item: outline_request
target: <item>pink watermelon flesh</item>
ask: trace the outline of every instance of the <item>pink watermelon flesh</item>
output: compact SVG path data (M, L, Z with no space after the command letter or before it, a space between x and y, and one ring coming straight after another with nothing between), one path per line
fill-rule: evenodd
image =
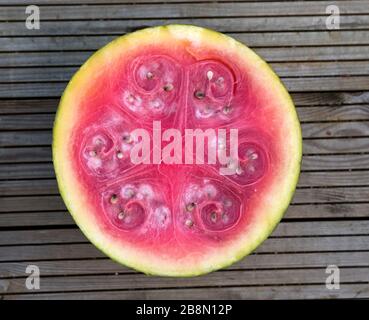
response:
M263 87L236 56L204 46L194 51L186 50L180 45L167 46L151 43L113 60L97 74L91 75L91 82L87 90L81 93L80 116L72 134L71 158L74 171L86 194L93 211L89 212L101 231L123 247L131 247L138 251L159 257L163 262L186 261L195 265L215 248L225 248L251 228L261 202L265 200L263 194L279 175L284 160L279 151L285 132L280 128L282 116L277 108L263 107L274 103L268 93L268 82ZM239 167L233 175L225 176L219 174L220 163L210 164L201 164L133 164L130 159L130 150L139 142L139 138L131 133L135 128L146 128L153 135L153 120L160 120L162 133L169 128L179 129L183 136L185 128L229 128L237 128L239 132ZM215 142L215 144L229 146L229 140ZM162 142L163 149L169 142ZM149 157L152 161L153 153L152 149Z

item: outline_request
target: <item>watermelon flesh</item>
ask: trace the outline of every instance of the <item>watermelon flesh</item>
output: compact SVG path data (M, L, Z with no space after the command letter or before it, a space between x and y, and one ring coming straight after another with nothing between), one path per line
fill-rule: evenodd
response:
M294 107L287 93L275 75L262 60L246 47L227 37L209 30L190 26L167 26L146 29L118 39L99 51L85 63L69 84L60 103L54 127L53 155L60 191L67 206L80 228L95 245L117 261L149 274L180 276L198 275L227 266L254 250L270 233L281 218L292 196L297 180L301 155L301 137L299 124ZM238 130L238 162L209 163L209 151L227 149L233 144L228 135L208 136L204 141L210 145L205 150L203 161L185 161L186 151L195 152L196 144L188 146L184 139L188 129ZM174 139L179 147L164 159L161 151L174 145ZM140 163L134 163L129 155L141 147ZM224 166L233 170L225 176L219 172ZM139 134L143 129L146 134L145 138Z

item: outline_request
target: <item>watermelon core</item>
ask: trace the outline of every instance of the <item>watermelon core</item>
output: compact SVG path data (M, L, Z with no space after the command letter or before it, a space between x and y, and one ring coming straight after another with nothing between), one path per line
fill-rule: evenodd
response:
M220 33L192 26L171 25L146 29L118 38L94 54L72 78L62 97L55 120L53 142L53 159L61 195L77 224L90 241L114 260L148 274L179 276L198 275L228 266L253 251L272 231L281 218L291 199L298 179L301 156L301 136L299 123L294 106L287 92L277 77L264 61L244 45ZM187 148L181 139L182 157L163 159L161 151L175 139L164 132L169 129L176 129L182 139L186 129L222 129L238 128L238 162L232 174L224 175L219 173L220 163L180 163ZM144 163L133 164L129 153L143 141L136 129L146 129L150 148L149 154L141 155ZM220 148L230 144L229 137L222 140L218 137L214 144ZM161 143L161 149L151 147L154 140ZM153 129L153 124L159 122L161 131ZM205 147L205 160L209 150Z

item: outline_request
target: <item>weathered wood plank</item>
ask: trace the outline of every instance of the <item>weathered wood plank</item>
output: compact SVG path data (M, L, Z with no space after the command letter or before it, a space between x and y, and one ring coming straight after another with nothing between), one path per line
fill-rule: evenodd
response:
M0 5L10 5L8 6L17 5L34 4L35 2L31 0L0 0ZM106 4L106 0L68 0L68 4L76 4L80 5L85 4ZM65 5L65 0L38 0L36 4L43 5ZM132 0L109 0L109 3L112 4L118 3L119 4L127 3L128 4L132 4ZM186 0L185 2L189 3L204 2L214 2L211 0ZM165 3L173 3L184 2L183 0L166 0ZM244 2L244 0L222 0L222 2ZM150 3L157 3L162 4L164 0L151 0ZM135 3L147 3L147 0L135 0ZM271 2L276 0L263 0L263 2ZM256 2L259 0L249 0L246 2ZM337 0L332 3L337 3L337 1L348 1L346 0ZM296 0L284 0L292 2ZM312 0L315 1L323 1L321 0Z
M291 222L281 222L271 236L272 237L303 237L322 236L369 235L369 221L357 221L333 221ZM4 231L0 231L0 246L13 245L49 244L74 243L87 243L87 240L79 229L75 228L71 229L21 230Z
M292 97L294 101L297 106L317 106L328 105L332 106L337 105L364 104L369 102L369 92L362 92L356 91L358 92L308 92L292 93Z
M280 16L321 15L325 13L325 8L333 3L329 1L316 2L312 1L302 2L278 2L212 3L183 3L171 4L169 3L164 6L147 3L145 4L133 4L129 5L121 4L115 4L79 6L77 11L75 6L71 6L66 4L62 6L42 6L42 16L44 20L76 20L81 19L85 20L104 19L128 19L151 18L160 18L164 17L169 18L224 17L231 17ZM354 14L365 14L369 13L369 5L367 1L352 1L349 3L342 2L339 7L341 15ZM0 21L23 21L25 14L23 7L15 6L10 6L3 9L0 13Z
M354 30L356 31L350 31L334 30L332 31L285 32L239 33L227 33L232 37L246 44L251 47L260 47L291 46L295 47L302 46L326 46L349 45L365 45L369 44L369 38L366 31ZM35 36L29 37L4 37L0 38L0 47L2 52L15 51L19 52L24 51L59 51L78 50L82 51L89 50L96 50L113 40L121 34L121 30L117 35L81 35L59 36L50 37L46 36L40 37Z
M269 253L288 253L311 252L333 252L356 251L367 251L369 246L369 236L342 236L338 237L309 237L293 238L293 242L290 238L268 238L255 252L264 254ZM51 244L37 245L15 246L4 246L0 247L0 261L7 262L22 261L51 260L86 259L107 257L91 244Z
M340 153L344 154L355 153L360 153L369 152L369 138L334 138L332 139L322 139L306 140L303 142L303 146L304 154L321 154Z
M255 51L268 62L307 62L324 61L369 60L369 46L356 46L318 47L320 46L308 47L297 47L292 49L287 47L275 48L255 48ZM65 67L76 66L80 66L88 57L92 55L93 51L66 51L55 54L55 52L8 52L0 53L0 67L12 67L35 66L61 66Z
M283 219L307 219L326 218L330 219L345 218L368 218L369 207L369 203L341 203L337 204L332 204L298 205L290 205Z
M9 163L30 162L50 162L52 158L51 155L51 147L23 147L21 148L0 148L0 163Z
M9 164L0 166L0 179L6 180L15 179L34 179L36 175L39 178L55 178L54 170L52 164L48 163L47 164L43 163L31 163L29 164ZM37 181L32 184L36 184L39 183L39 187L35 186L36 190L40 190L42 188L52 187L52 185L49 181L45 180L46 181ZM16 182L12 182L3 182L4 189L7 188L5 185L9 185L8 193L12 188L16 188L18 184ZM26 188L27 184L26 181L24 185ZM54 188L51 188L51 193Z
M369 120L369 105L365 104L354 104L356 105L333 106L304 107L298 107L297 110L300 121L312 122L317 121L335 121Z
M32 113L51 113L55 112L59 103L59 99L16 99L14 100L0 100L0 114L11 114Z
M369 135L369 121L351 122L336 122L314 123L304 123L301 125L302 129L302 133L304 138L315 138L338 137L364 137Z
M1 296L5 300L15 300L19 299L24 300L53 299L57 300L64 299L72 300L89 299L127 300L132 299L161 299L166 300L170 299L179 300L205 300L212 299L216 300L249 299L347 299L361 298L366 300L369 296L369 292L367 284L340 284L340 290L328 290L323 284L313 285L265 286L259 286L255 287L251 286L243 287L222 287L212 290L206 288L151 290L119 291L120 290L110 291L80 292L33 294L7 295Z
M71 216L68 212L64 211L57 211L53 212L36 212L14 213L0 214L0 227L34 227L43 226L41 227L50 226L71 226L75 224Z
M243 18L237 17L230 18L226 17L208 18L189 18L185 19L181 18L118 20L49 21L42 21L42 27L38 30L30 30L24 27L24 22L0 22L0 35L8 37L13 36L29 36L52 35L74 35L121 34L152 26L172 24L192 24L216 30L220 32L244 32L248 30L255 32L282 31L315 31L319 30L326 31L326 15L318 16L280 17L247 17ZM369 15L340 15L340 30L365 30L369 28Z
M263 254L261 255L253 254L231 266L226 270L243 269L264 269L287 268L312 268L325 267L329 265L337 265L341 267L349 267L356 266L367 267L369 263L369 252L326 252L322 253L313 253ZM122 266L107 258L106 259L86 260L69 260L39 261L35 264L40 268L41 276L83 275L89 275L125 273L132 273L132 269ZM30 264L34 263L30 261L24 262L10 262L0 263L0 278L21 277L27 276L25 273L26 267Z
M215 287L220 286L261 285L294 284L308 283L325 285L326 277L325 268L317 268L319 269L293 270L271 270L239 271L235 272L229 271L216 272L200 277L193 277L189 282L187 278L181 278L169 277L165 278L159 277L150 277L140 274L125 274L98 276L70 277L47 277L43 278L41 287L37 292L64 292L73 291L118 289L167 288L202 287L211 285ZM366 266L358 268L340 268L340 276L341 282L346 283L369 282L369 270ZM8 294L13 293L24 293L28 290L25 286L25 279L19 278L0 280L0 292Z

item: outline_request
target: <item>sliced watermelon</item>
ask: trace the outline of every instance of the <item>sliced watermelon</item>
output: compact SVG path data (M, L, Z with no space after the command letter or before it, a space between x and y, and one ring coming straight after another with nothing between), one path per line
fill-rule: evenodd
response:
M263 60L247 47L225 35L195 26L172 25L145 29L119 38L99 50L82 66L69 83L62 97L55 121L53 137L53 157L59 188L66 205L81 230L94 245L118 262L148 274L175 276L192 276L202 274L228 266L250 253L267 238L280 220L292 197L299 175L302 147L300 127L293 102L277 76ZM188 129L212 129L238 129L238 161L235 168L231 168L234 163L206 162L202 164L183 161L187 146L180 142L182 155L170 153L164 160L160 151L173 146L174 136L164 132L168 129L176 129L182 139ZM206 141L219 150L233 144L228 135L222 138L218 135L214 143L212 135ZM139 134L143 129L150 140L148 152L136 153L140 161L133 163L131 154L144 146L144 136ZM223 165L232 169L231 174L219 174ZM204 160L209 159L209 149L205 148Z

